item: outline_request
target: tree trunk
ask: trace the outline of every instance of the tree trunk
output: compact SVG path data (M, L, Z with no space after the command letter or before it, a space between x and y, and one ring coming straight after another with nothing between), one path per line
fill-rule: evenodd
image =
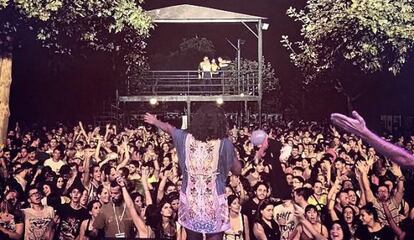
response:
M10 88L12 80L12 52L4 52L0 57L0 147L4 147L6 143L7 134L9 118L10 114L9 104Z
M354 110L353 101L352 97L348 95L344 95L346 96L347 105L347 109L348 115L352 116L350 115L352 115L352 111Z

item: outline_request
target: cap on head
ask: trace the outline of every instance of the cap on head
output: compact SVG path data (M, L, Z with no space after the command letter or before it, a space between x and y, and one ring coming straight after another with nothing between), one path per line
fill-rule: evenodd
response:
M253 145L258 146L262 144L264 144L263 143L267 137L268 136L266 132L262 130L256 130L252 132L251 137L250 139Z

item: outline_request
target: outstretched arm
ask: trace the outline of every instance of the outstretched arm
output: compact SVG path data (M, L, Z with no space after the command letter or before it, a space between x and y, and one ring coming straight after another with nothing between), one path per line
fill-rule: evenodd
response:
M312 224L304 217L304 214L302 210L300 210L294 205L295 207L294 216L299 220L303 227L304 228L306 228L312 235L315 239L322 240L328 240L328 238L314 228Z
M385 156L390 158L391 160L399 165L406 166L414 169L414 156L408 153L408 152L401 148L384 140L380 137L375 134L370 130L366 126L365 120L355 111L352 112L353 117L348 117L344 115L337 113L331 114L331 121L336 125L349 132L357 135L363 139L369 144L376 150Z
M172 133L173 129L175 128L168 123L163 122L157 119L156 115L150 114L151 113L146 113L146 114L144 117L144 121L149 124L153 125L159 128L165 132L166 132L170 135L172 135Z
M128 191L125 186L125 180L119 177L117 180L118 185L120 186L122 190L122 194L126 204L128 210L132 218L134 224L137 229L140 236L149 236L148 228L143 220L139 215L136 210L134 206L133 200L131 198Z

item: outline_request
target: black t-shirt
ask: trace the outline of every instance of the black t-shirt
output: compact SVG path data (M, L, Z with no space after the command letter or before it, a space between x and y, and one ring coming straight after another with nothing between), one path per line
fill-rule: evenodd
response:
M246 215L247 219L248 218L250 234L250 239L252 240L256 239L254 236L253 231L253 227L256 217L259 205L254 202L253 199L249 199L246 203L243 204L241 211L242 214Z
M291 199L291 189L288 184L286 180L285 174L283 171L280 160L280 153L282 146L280 142L273 139L268 139L269 148L266 150L266 154L264 158L266 163L271 164L272 168L269 175L270 179L270 183L272 188L272 197L276 198L285 199Z
M60 218L60 223L57 229L56 228L55 239L64 240L76 239L79 234L80 228L82 221L89 218L88 211L84 208L79 209L77 210L72 208L69 203L60 206L57 213Z
M300 155L295 156L297 157L291 156L288 158L287 162L289 166L295 166L297 161L302 161L302 159Z
M271 227L261 219L258 221L257 222L263 227L265 236L270 240L271 239L280 239L281 235L279 228L279 226L272 218L271 223Z
M355 234L355 237L365 240L390 240L394 239L395 235L390 227L386 226L382 227L379 231L375 232L369 232L367 226L360 226L357 230Z

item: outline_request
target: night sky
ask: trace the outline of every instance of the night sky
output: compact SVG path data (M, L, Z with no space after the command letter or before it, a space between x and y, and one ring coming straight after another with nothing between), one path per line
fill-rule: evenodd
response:
M79 119L88 119L102 108L102 102L114 96L114 91L116 84L116 78L111 71L110 56L99 53L82 53L83 57L68 57L50 54L46 49L41 48L40 44L28 36L20 49L16 50L14 55L13 78L11 101L12 121L35 122L71 121ZM148 0L144 7L149 10L156 8L186 3L266 17L270 26L269 30L263 33L264 47L264 55L267 61L271 62L282 85L282 103L286 106L294 104L302 109L308 118L326 118L331 111L345 111L345 99L335 93L328 93L324 96L308 93L305 97L305 106L297 105L298 99L301 99L300 86L301 76L289 61L288 53L281 45L280 40L282 35L290 35L294 38L299 33L299 26L285 15L289 6L302 7L305 1L265 0L254 1L240 0L181 1L167 0ZM253 59L257 59L257 40L242 24L216 24L212 25L178 24L163 24L158 26L152 31L147 48L148 56L158 53L167 53L176 48L183 38L190 38L196 36L205 37L213 41L218 55L234 58L236 54L233 48L226 42L225 37L235 42L238 37L246 41L242 48L242 57ZM379 114L384 112L393 113L403 112L407 114L414 112L410 97L413 87L411 80L413 72L413 60L411 59L398 77L393 77L387 74L378 78L378 84L374 87L355 104L357 109L373 121L378 118Z

